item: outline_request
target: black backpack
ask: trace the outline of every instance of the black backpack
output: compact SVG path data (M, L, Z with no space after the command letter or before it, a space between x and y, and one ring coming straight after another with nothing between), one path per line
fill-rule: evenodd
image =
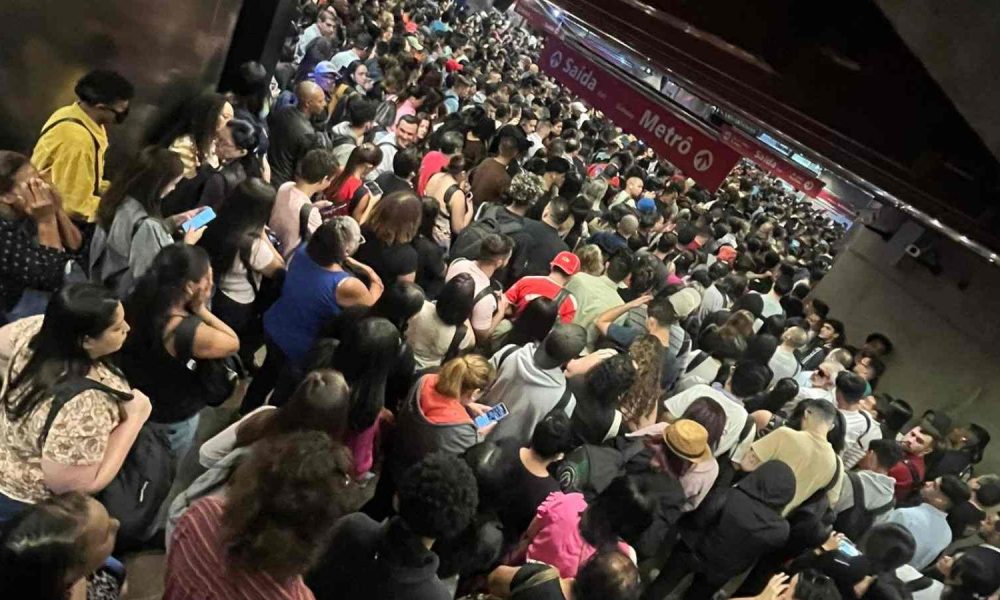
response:
M389 100L385 100L378 105L373 121L373 129L377 129L381 131L386 131L395 124L396 120L397 106L395 101Z
M890 500L886 505L869 510L865 508L865 497L863 487L859 475L855 472L848 472L847 475L852 483L854 504L851 508L837 515L834 525L835 530L845 535L852 540L859 540L872 525L875 519L893 509L895 505L894 500Z
M790 534L786 549L788 555L793 556L807 549L817 547L823 543L829 535L836 517L829 502L828 493L837 482L843 464L837 455L835 471L830 481L822 488L815 492L787 516L787 520L790 526Z
M450 248L450 259L463 258L471 260L477 259L482 241L485 237L491 234L500 234L510 236L520 233L523 229L523 222L520 218L500 219L500 206L484 207L479 218L464 229L456 238Z
M614 479L625 473L625 465L646 447L641 440L631 440L627 438L616 438L607 445L584 444L569 452L556 468L556 476L562 491L566 493L577 492L582 493L589 500L604 491Z
M176 358L196 374L201 385L201 395L208 406L219 406L232 396L240 378L247 374L238 354L219 359L207 359L193 357L193 350L195 331L202 320L194 315L188 315L173 330ZM250 265L245 265L248 279L255 293L260 293L251 275Z
M119 520L120 526L116 543L116 553L136 549L151 537L160 505L165 501L173 483L174 471L168 442L164 435L148 427L142 427L117 475L96 497L106 508L111 516ZM56 384L53 390L53 401L42 430L43 441L62 407L71 400L85 391L95 389L123 401L131 401L132 395L112 388L86 377L71 376Z

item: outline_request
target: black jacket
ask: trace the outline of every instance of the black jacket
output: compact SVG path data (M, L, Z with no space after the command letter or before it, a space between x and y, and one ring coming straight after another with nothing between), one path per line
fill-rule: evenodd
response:
M269 115L268 122L270 134L268 157L272 172L271 184L277 187L284 183L293 179L296 161L317 143L316 131L309 119L295 106L288 105L280 108Z
M726 489L723 494L709 496L681 529L682 538L706 571L721 575L734 576L749 567L761 556L783 547L789 536L789 524L780 514L784 507L794 497L795 479L790 467L779 461L768 461L732 488Z
M362 513L354 513L339 520L334 529L327 551L321 560L306 577L306 582L318 600L450 600L452 596L436 575L439 563L438 556L423 546L419 537L410 531L399 517L394 517L381 524Z

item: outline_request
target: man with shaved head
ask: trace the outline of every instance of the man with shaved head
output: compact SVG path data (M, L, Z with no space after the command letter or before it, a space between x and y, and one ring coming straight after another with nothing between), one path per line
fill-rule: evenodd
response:
M318 145L318 137L310 119L326 110L326 98L322 89L313 81L303 81L296 86L295 93L297 100L296 104L282 107L271 113L268 119L270 139L268 158L272 171L271 183L276 187L292 179L297 161L309 150Z

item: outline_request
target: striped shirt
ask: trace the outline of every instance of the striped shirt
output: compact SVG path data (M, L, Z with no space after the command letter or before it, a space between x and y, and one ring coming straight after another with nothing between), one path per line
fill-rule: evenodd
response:
M221 522L224 504L221 498L209 496L194 503L184 514L174 531L168 555L163 600L315 600L313 593L308 589L300 575L280 583L264 572L251 572L229 566L221 535Z

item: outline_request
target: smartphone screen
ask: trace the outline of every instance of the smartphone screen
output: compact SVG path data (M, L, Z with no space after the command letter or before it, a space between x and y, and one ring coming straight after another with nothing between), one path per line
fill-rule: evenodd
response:
M487 426L491 423L501 420L509 414L508 410L505 404L501 402L495 406L486 413L475 418L474 422L477 428L482 428Z
M211 207L207 207L187 221L183 223L182 227L185 232L187 232L201 228L216 218L216 213Z
M383 191L377 183L373 181L365 183L365 186L372 195L377 196L381 196L383 193Z
M838 549L843 555L850 557L854 557L862 555L857 548L851 541L846 539L842 539L839 544Z

